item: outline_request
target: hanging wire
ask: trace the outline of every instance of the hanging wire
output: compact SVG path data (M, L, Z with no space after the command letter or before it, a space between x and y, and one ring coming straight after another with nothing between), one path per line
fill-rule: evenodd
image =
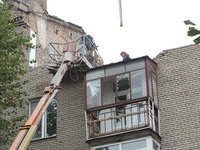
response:
M71 68L69 66L69 77L70 77L72 81L78 81L79 79L79 77L77 71L74 66L74 62L72 65L73 65L73 69L75 73L76 77L76 78L75 80L72 76Z

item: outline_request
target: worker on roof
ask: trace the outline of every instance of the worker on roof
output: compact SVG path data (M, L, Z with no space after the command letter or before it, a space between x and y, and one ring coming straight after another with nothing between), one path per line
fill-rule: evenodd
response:
M123 61L126 61L131 60L131 59L128 54L124 51L123 50L120 54L123 58L122 62Z

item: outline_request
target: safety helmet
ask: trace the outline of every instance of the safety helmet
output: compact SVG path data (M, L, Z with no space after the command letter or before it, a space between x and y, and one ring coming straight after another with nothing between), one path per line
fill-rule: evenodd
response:
M123 53L128 54L124 51L123 51L120 53L121 57Z

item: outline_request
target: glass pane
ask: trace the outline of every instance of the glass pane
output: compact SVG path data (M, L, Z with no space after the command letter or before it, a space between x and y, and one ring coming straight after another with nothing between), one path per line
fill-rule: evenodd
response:
M156 77L156 73L154 69L148 61L148 69L153 76L155 79Z
M126 69L127 73L128 71L137 70L138 69L145 68L145 61L143 60L136 60L138 61L130 62L126 63Z
M32 139L41 138L42 136L42 118L35 133ZM32 114L36 107L39 101L34 101L32 102L31 103L31 109L30 113Z
M116 92L115 83L115 76L110 76L112 77L103 78L102 81L102 91L103 101L103 105L114 103L115 103Z
M124 64L119 64L121 65L114 66L106 67L106 76L109 76L118 74L126 72L125 71L125 69Z
M50 136L56 135L56 126L57 120L56 122L57 118L57 100L55 99L53 99L51 103L48 107L46 115L47 117L46 121L47 119L47 134L46 132L47 137Z
M143 148L146 148L147 147L146 140L139 140L141 141L136 141L128 143L126 143L122 144L122 150L135 150Z
M142 125L146 123L146 117L145 113L142 113L138 114L138 117L139 125ZM145 111L146 109L145 105L145 101L141 102L138 102L138 112Z
M87 72L86 76L86 80L89 80L96 79L104 77L104 68L102 69L95 70L93 71Z
M153 77L152 80L153 78L153 89L154 101L157 106L158 106L157 92L157 88L156 81Z
M152 94L153 90L152 92L152 86L151 75L152 74L148 73L148 77L149 85L149 93L151 98L153 98L153 92Z
M134 115L132 115L132 126L138 126L138 115L136 114ZM133 103L132 105L131 103L132 111L131 113L134 113L138 111L137 108L137 103Z
M117 118L116 119L116 130L122 129L125 128L125 117L121 116L123 117ZM119 106L117 107L116 108L116 116L119 116L124 115L124 111L123 106Z
M101 87L100 80L95 80L87 82L87 108L89 108L99 106L101 105Z
M106 118L110 118L114 116L110 109L104 109L100 111L99 114L99 119L101 120L102 119L106 119L106 121L101 121L100 124L100 129L101 133L103 133L108 132L113 130L112 119L108 119Z
M110 146L99 148L95 148L95 150L119 150L119 145L113 145L115 146Z
M122 75L118 75L117 78L117 101L121 101L125 100L130 99L130 91L129 78L129 74L120 74Z
M131 83L132 97L133 99L136 98L147 96L146 82L146 78L145 71L143 68L143 70L139 70L137 71L131 72Z

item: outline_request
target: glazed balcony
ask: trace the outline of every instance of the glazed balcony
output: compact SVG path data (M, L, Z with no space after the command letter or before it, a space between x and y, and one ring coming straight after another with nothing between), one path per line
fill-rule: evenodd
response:
M86 110L87 135L88 139L108 135L120 133L128 131L133 131L139 129L146 128L150 129L159 135L159 106L157 94L157 87L156 68L156 64L148 56L143 57L124 62L120 62L113 64L106 65L101 67L92 69L86 72L85 84L86 94L85 108Z

